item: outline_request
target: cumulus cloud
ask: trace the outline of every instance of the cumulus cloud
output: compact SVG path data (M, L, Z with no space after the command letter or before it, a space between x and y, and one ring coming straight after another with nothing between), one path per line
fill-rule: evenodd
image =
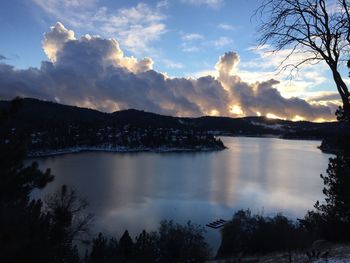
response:
M62 23L58 22L55 26L51 27L51 31L44 34L43 47L44 51L47 56L51 61L55 62L57 58L57 52L61 50L67 41L74 40L75 40L74 32L72 30L68 30L64 27Z
M146 58L139 60L133 57L125 57L118 43L115 39L104 39L98 36L91 36L87 34L78 40L74 36L74 32L65 28L59 21L55 26L51 27L51 31L44 34L43 48L48 57L52 62L56 62L56 66L71 68L73 66L80 66L76 68L81 71L82 74L86 73L86 68L93 68L93 71L87 73L97 73L98 68L105 68L111 66L117 67L120 66L132 72L137 73L152 69L153 62L151 58ZM72 65L72 58L76 58L74 64Z
M300 117L310 120L325 119L329 119L333 117L330 108L319 104L310 104L304 100L296 97L288 98L283 97L279 91L274 87L279 84L279 81L272 79L262 82L257 82L252 85L242 81L240 77L234 74L235 69L239 62L239 56L234 52L228 52L221 56L215 68L219 71L219 79L224 87L229 91L232 96L232 100L241 111L246 115L253 115L258 113L262 115L272 114L279 117L289 119L293 119Z
M105 39L98 36L85 35L79 38L75 37L74 32L67 29L61 23L57 23L49 32L44 35L43 48L50 61L43 61L40 68L32 68L20 70L6 64L0 64L0 97L11 98L15 96L32 97L49 100L53 100L63 103L99 109L105 111L113 111L122 109L133 108L164 114L183 116L219 115L226 116L265 115L269 113L284 118L292 119L298 116L310 120L333 118L330 107L316 103L309 103L299 98L284 98L276 88L278 81L272 79L268 81L249 84L243 81L237 74L236 68L239 63L239 55L234 52L228 52L221 56L215 67L218 76L201 76L197 78L170 78L163 74L153 70L153 62L151 58L138 59L134 57L125 56L119 45L118 41L114 39Z
M237 53L233 52L228 52L226 53L220 57L218 62L215 67L218 72L221 79L224 80L232 75L234 70L235 70L240 61L239 55Z

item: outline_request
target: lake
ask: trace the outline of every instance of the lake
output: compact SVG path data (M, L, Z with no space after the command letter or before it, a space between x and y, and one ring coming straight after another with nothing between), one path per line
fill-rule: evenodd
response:
M203 225L220 218L230 219L235 211L248 208L255 212L273 215L280 212L291 218L302 217L307 210L311 209L316 200L323 200L321 173L325 173L330 155L324 154L318 149L319 141L302 141L271 138L227 137L221 137L228 149L216 152L186 153L114 153L88 152L35 159L39 164L41 169L50 168L56 179L39 194L43 196L57 189L63 184L75 186L81 195L89 201L89 210L95 214L94 231L120 237L126 228L133 237L143 230L156 230L161 219L172 219L176 222L184 223L190 220L195 223ZM220 231L206 228L208 241L214 249L214 254L220 243Z

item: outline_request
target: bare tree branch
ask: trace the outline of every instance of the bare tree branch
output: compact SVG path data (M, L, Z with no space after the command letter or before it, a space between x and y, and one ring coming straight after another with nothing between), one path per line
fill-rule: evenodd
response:
M334 10L331 8L330 1L324 0L264 0L262 5L255 11L255 15L260 17L260 27L257 29L260 35L258 42L260 46L268 45L272 47L272 54L287 49L292 50L281 62L279 66L280 72L291 68L291 73L298 70L303 64L316 64L323 60L325 61L332 73L334 82L341 97L345 114L350 117L350 112L349 91L339 71L339 64L344 61L349 61L350 43L350 0L337 0L333 6ZM299 61L288 63L293 54L304 52L305 56Z

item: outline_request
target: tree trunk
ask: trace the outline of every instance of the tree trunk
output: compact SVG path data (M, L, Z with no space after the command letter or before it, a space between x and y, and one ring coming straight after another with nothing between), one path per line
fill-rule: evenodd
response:
M349 92L347 86L343 80L340 74L336 68L335 67L331 67L333 75L333 78L335 82L342 101L344 113L348 120L349 118L350 120L350 111Z

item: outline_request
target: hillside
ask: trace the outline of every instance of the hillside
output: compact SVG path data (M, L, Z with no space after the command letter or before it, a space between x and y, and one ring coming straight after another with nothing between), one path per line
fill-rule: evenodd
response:
M112 113L105 113L95 110L26 98L21 100L20 106L14 118L3 125L2 130L4 134L9 131L23 131L29 137L29 149L35 151L41 150L64 149L74 147L95 147L114 149L125 146L125 150L158 149L162 148L171 149L195 150L202 149L223 149L222 143L214 137L222 135L235 136L271 136L292 139L320 139L331 138L336 134L347 133L349 129L344 123L335 122L317 123L302 121L296 122L258 117L233 118L225 117L211 117L187 118L166 116L132 109L119 111ZM0 109L6 109L10 106L10 101L0 101Z

